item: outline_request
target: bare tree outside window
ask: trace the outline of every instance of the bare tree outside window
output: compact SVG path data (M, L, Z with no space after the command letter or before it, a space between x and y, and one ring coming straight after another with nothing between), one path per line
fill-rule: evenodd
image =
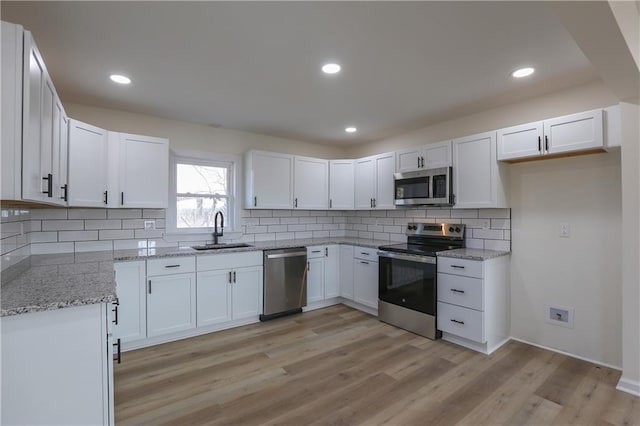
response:
M177 201L176 210L177 228L181 229L214 227L215 212L221 211L227 218L229 213L230 179L230 167L220 166L208 166L178 163L176 173L176 181L177 185L176 194Z

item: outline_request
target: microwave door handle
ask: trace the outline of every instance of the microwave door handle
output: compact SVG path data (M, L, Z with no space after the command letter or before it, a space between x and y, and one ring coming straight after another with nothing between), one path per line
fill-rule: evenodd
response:
M432 199L433 197L432 180L433 176L431 175L430 175L426 177L427 185L427 197L428 199Z

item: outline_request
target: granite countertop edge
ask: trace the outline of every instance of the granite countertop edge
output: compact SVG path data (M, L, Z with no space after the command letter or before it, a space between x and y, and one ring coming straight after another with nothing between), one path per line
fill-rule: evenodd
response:
M503 251L486 249L464 248L455 249L436 253L438 257L445 257L462 259L473 260L477 260L481 261L493 259L498 257L510 255L511 252L507 251Z
M114 303L117 299L114 289L114 294L105 295L100 297L83 298L81 299L48 303L37 305L20 306L13 308L0 310L0 317L7 317L30 313L50 311L72 307L96 304L105 303Z

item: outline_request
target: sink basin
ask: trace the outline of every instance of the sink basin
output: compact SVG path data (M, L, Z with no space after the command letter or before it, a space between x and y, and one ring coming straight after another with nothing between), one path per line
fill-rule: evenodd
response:
M193 249L200 251L215 250L219 250L237 248L253 247L252 245L244 243L230 243L224 244L209 244L196 246L192 246Z

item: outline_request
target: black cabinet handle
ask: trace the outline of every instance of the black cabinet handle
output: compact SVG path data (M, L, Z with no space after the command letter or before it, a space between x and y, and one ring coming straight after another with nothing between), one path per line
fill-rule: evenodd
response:
M364 264L369 265L369 262L364 261L360 261L361 264Z
M63 196L59 197L64 201L68 201L68 184L66 184L60 187L61 188L63 192Z
M298 200L296 197L294 200L294 207L297 208L298 206Z
M115 359L114 360L115 362L116 360L119 365L121 362L121 340L122 339L118 338L116 343L113 344L114 347L117 347L117 354Z
M329 208L332 208L332 199L330 199L329 202Z
M377 201L374 197L373 202L373 207L376 208L377 206Z
M307 262L307 271L310 271L310 262Z
M465 269L465 266L455 265L451 265L452 268L463 269Z
M320 250L312 250L312 253L319 253L322 251Z
M369 256L370 254L366 252L362 252L359 254Z
M174 264L170 265L166 265L165 268L176 268L182 266L179 264Z
M463 325L465 324L464 321L454 320L456 319L451 319L450 321L455 323Z
M121 205L124 205L124 192L121 192Z
M151 294L152 292L151 280L148 280L148 294Z
M229 271L229 275L228 280L229 283L232 283L232 273L233 272Z
M421 164L420 157L417 157L418 167L419 169L421 166Z
M257 196L254 196L254 207L257 207Z
M541 136L538 136L538 149L540 152L542 148L541 147Z
M373 198L371 198L370 201L370 207L373 208Z
M424 161L424 157L420 157L421 159L421 164L422 162L421 167L424 168L425 166Z
M48 177L43 177L42 179L47 181L47 189L46 191L42 191L43 194L47 194L48 197L51 198L53 197L53 183L52 174L50 173L46 176Z
M328 257L328 247L325 247L325 257Z
M112 311L114 314L114 318L112 321L113 324L118 325L118 307L119 303L117 299L116 302L113 303L113 307Z
M236 283L236 271L233 271L233 283Z
M547 135L545 135L545 149L548 153L549 149L549 140Z
M464 294L465 292L464 290L452 289L450 290L455 293Z
M104 191L104 204L108 204L108 191L106 191L108 190Z

